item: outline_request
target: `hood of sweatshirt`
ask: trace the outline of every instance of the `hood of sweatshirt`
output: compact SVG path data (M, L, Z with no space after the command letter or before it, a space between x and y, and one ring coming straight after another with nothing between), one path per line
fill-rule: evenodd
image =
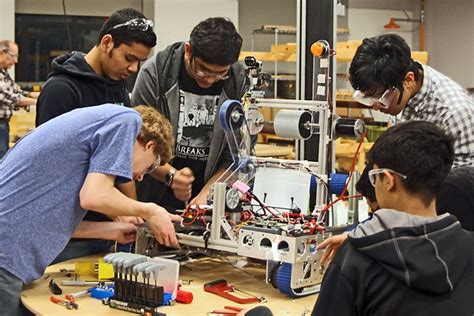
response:
M83 103L87 105L95 105L105 103L119 103L127 105L129 104L129 97L123 80L116 81L97 74L85 60L85 54L80 52L72 52L55 58L52 63L52 71L48 77L52 77L64 75L68 78L72 79L79 90L84 90L90 93L83 93L84 102ZM97 100L99 95L101 100Z
M388 209L381 209L374 213L373 219L358 226L349 236L349 240L359 251L373 259L391 274L409 287L433 295L441 295L452 291L460 280L464 272L468 267L473 249L472 236L466 231L462 230L461 225L455 217L449 214L445 214L435 217L414 216L404 212ZM452 240L457 240L456 245L452 245ZM458 255L464 252L465 256Z

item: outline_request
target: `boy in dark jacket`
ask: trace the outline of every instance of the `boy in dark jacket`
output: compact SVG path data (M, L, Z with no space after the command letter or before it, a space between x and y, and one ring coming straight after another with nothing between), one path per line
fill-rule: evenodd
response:
M474 292L474 249L472 235L463 229L455 217L449 214L436 215L435 197L450 170L454 158L453 140L432 123L421 121L413 121L393 126L379 138L369 152L369 161L375 165L369 173L369 179L374 186L379 207L372 220L359 225L335 256L326 273L312 315L472 315L474 311L472 296Z
M36 126L38 126L58 116L78 108L93 106L108 103L130 106L130 102L124 81L133 73L138 71L139 63L145 60L156 43L156 36L153 30L153 22L134 9L121 9L112 14L106 22L102 25L96 45L86 54L74 52L53 59L52 68L53 70L41 92L37 104ZM54 262L58 262L77 257L108 251L114 242L103 239L87 239L83 240L73 239L66 248ZM119 184L118 188L129 197L136 199L136 195L134 182ZM88 212L84 219L98 222L111 220L108 216L95 212ZM89 236L89 238L105 238L99 231ZM139 218L127 218L122 217L121 221L138 222Z

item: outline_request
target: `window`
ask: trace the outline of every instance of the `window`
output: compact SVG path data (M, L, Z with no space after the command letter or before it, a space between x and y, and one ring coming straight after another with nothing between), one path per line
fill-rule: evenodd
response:
M19 61L15 69L16 82L45 82L51 69L51 62L56 57L72 50L77 51L87 52L95 45L98 38L100 29L107 17L79 16L45 15L23 14L16 14L15 19L15 41L19 45L20 53ZM70 44L67 33L67 24L71 35Z

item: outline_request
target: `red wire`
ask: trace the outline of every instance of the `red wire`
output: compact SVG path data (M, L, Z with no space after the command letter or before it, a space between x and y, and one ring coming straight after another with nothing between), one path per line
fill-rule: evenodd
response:
M182 216L185 220L187 215L195 213L195 215L191 221L187 223L183 221L183 225L189 226L196 222L197 219L201 216L205 215L206 209L200 209L198 205L196 205L196 208L194 212L189 206L188 206ZM201 217L201 221L202 220L205 225L206 223L205 218Z
M355 168L355 164L360 151L360 149L362 145L366 135L366 131L364 131L361 138L352 162L348 178L343 189L343 190L336 200L335 200L329 204L322 208L321 212L325 212L332 206L337 202L341 200L344 200L355 197L359 197L361 195L355 195L348 197L343 198L347 191L347 188Z
M361 147L365 138L366 133L365 129L360 140L360 141L353 159L349 175L348 179L346 183L340 196L342 196L347 192L347 188L353 173L355 168L355 164Z

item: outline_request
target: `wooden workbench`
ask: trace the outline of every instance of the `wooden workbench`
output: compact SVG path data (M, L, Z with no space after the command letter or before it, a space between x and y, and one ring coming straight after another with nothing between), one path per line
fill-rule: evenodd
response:
M252 304L241 305L207 292L203 291L203 284L219 279L224 279L244 291L249 292L256 296L263 296L267 299L267 303L260 303L270 308L275 315L302 315L306 309L308 316L318 295L295 299L289 298L264 282L265 276L265 271L263 267L247 267L242 270L234 268L229 261L215 258L204 258L181 267L180 280L192 280L190 284L182 286L182 290L192 292L195 300L190 304L176 304L160 308L160 312L170 315L204 315L215 309L222 309L226 306L236 306L249 308L260 305ZM101 301L88 297L78 298L79 310L68 310L64 307L50 302L49 298L52 294L48 288L49 281L53 278L60 284L61 280L70 279L58 271L62 269L74 269L74 261L49 266L43 277L29 285L23 290L21 299L24 305L35 314L46 315L134 315L132 314L104 306ZM62 299L65 294L81 291L89 287L65 286L60 285L63 290ZM81 277L81 279L90 280L90 276Z

